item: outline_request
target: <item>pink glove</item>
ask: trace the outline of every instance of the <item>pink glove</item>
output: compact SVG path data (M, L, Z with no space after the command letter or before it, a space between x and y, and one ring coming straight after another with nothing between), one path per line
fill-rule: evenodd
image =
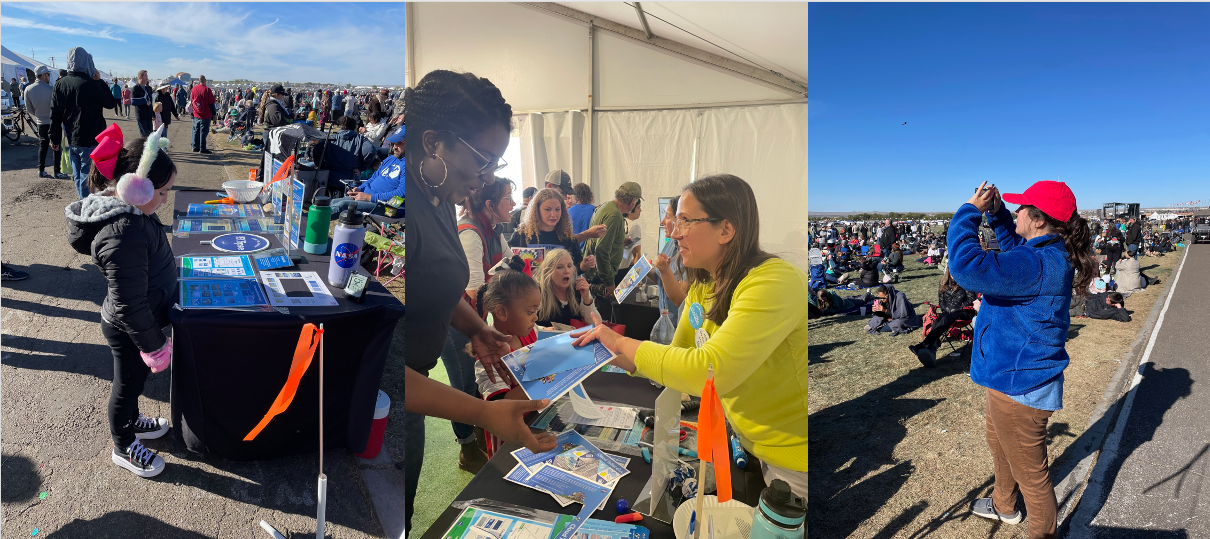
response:
M165 344L160 350L150 353L140 352L142 359L151 369L152 373L156 373L161 372L169 366L172 354L172 340L168 339Z

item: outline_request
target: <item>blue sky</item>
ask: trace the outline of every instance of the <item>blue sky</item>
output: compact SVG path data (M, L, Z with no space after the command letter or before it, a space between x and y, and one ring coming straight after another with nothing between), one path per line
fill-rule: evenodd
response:
M238 78L269 82L283 81L391 85L404 85L403 3L50 3L2 3L2 45L30 57L32 48L38 61L48 62L53 55L57 66L63 67L68 49L80 45L93 54L97 68L119 75L132 75L145 68L154 80L182 71L220 81Z
M809 8L810 116L809 211L954 211L982 180L994 183L1004 192L1020 192L1035 181L1060 179L1072 187L1081 209L1098 208L1104 202L1138 202L1150 207L1198 199L1210 203L1210 4L1027 4L1009 3L963 4L812 3Z

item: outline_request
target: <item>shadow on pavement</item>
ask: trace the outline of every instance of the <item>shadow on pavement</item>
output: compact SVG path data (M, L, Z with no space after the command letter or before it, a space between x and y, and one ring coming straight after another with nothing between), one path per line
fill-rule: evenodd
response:
M55 532L47 534L47 537L65 538L89 538L102 539L106 538L155 537L186 539L206 539L206 535L190 531L168 524L153 517L129 511L114 511L92 520L75 519Z
M1084 497L1079 500L1079 506L1071 513L1078 516L1087 505L1093 518L1098 514L1112 491L1124 462L1142 445L1152 440L1166 413L1176 402L1192 394L1193 381L1188 370L1181 368L1157 368L1150 361L1143 366L1142 379L1134 391L1146 396L1134 400L1115 459L1109 463L1105 470L1099 499ZM1057 485L1070 471L1075 462L1064 462L1062 473L1055 475L1054 481ZM1082 435L1056 462L1062 461L1064 457L1081 445ZM1140 535L1109 535L1109 530L1104 535L1098 531L1096 537L1143 537ZM1177 476L1183 476L1190 471L1188 465L1165 481ZM1116 420L1106 415L1094 426ZM1085 434L1096 436L1091 427ZM1119 398L1119 405L1126 396L1129 392ZM1072 524L1070 518L1064 528ZM1133 534L1138 530L1124 530ZM1091 530L1102 530L1090 525ZM1205 447L1199 457L1206 452Z
M34 499L38 493L38 487L42 484L42 479L32 461L23 456L4 454L1 458L0 473L3 477L3 481L0 485L0 500L4 503L20 503Z

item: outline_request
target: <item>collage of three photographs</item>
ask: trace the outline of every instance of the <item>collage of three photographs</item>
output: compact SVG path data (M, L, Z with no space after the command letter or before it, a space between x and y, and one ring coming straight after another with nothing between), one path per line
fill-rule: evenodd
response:
M1210 271L1210 103L1210 3L617 2L113 3L8 2L0 9L3 49L0 257L0 446L3 450L0 535L75 537L422 537L426 539L1121 538L1210 537L1203 491L1210 431L1200 416L1210 397L1196 382L1210 375L1199 331Z

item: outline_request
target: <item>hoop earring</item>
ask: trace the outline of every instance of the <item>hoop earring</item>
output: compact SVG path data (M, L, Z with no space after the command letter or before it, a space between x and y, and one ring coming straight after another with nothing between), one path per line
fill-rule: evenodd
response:
M423 167L424 161L422 158L419 171L421 179L428 187L433 188L438 188L445 183L448 178L448 166L442 157L434 153L433 156L441 160L445 169L445 173L441 182L437 185L433 185L426 180L423 171Z

